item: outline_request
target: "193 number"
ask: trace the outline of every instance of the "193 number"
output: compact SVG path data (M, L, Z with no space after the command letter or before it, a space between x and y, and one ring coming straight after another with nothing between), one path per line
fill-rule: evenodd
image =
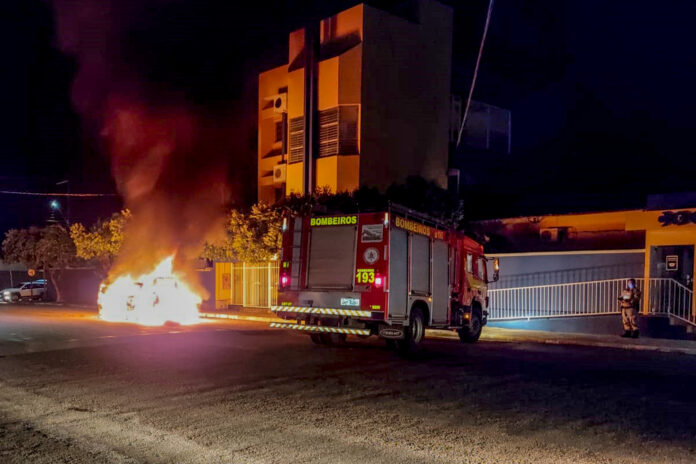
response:
M375 274L374 269L360 269L356 275L356 279L357 283L374 283L375 279Z

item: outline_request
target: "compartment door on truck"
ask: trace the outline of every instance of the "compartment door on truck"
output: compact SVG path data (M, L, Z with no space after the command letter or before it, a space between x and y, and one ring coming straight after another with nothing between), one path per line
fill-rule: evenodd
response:
M430 296L430 238L419 234L411 234L410 239L411 248L410 259L410 290L411 294L419 296Z
M449 248L447 242L439 240L433 240L432 245L432 302L431 306L432 322L434 324L446 325L448 321L448 314L449 296L450 292L448 279L449 269Z
M356 225L341 225L339 226L317 226L311 228L309 256L308 283L308 288L337 289L352 289L355 251Z
M389 287L388 306L388 310L389 318L395 320L405 320L407 312L408 272L408 234L405 230L394 227L390 228L389 247L389 278L387 282Z

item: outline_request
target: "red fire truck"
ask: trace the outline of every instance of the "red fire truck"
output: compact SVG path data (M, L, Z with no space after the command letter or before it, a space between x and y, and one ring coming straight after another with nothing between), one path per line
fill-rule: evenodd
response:
M387 211L356 214L289 216L284 219L282 230L282 247L277 306L271 310L288 322L272 323L272 327L306 332L316 344L342 344L347 335L369 336L378 335L403 351L416 350L423 339L426 328L456 330L463 342L477 342L487 318L487 260L479 243L438 221L416 212L392 205ZM497 280L498 263L495 259L493 280Z

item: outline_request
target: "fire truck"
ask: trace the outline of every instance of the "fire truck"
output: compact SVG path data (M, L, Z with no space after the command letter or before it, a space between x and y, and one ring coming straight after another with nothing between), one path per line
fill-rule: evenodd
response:
M488 308L487 284L498 278L498 260L493 260L493 278L488 280L488 268L482 245L442 222L406 208L390 205L386 211L353 214L288 216L283 219L277 304L270 309L285 321L270 324L275 328L307 332L315 344L343 344L347 335L367 336L376 335L385 339L390 346L405 352L417 351L424 337L426 328L456 330L462 342L476 342L487 320Z

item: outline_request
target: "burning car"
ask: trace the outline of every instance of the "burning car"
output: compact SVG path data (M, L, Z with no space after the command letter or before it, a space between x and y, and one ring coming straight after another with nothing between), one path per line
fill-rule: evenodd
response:
M182 278L173 271L172 266L173 256L163 260L153 271L135 278L128 274L118 276L111 281L106 281L101 284L98 296L98 306L101 319L113 322L131 322L146 325L156 326L171 322L182 324L192 324L197 323L199 319L198 310L202 300L200 296L188 286Z

